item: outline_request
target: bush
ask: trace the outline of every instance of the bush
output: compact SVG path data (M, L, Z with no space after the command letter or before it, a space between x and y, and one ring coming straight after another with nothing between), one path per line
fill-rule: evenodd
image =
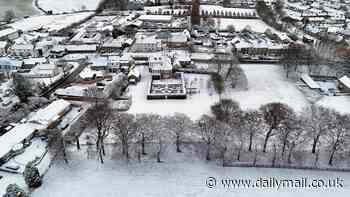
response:
M29 197L29 195L21 188L16 184L12 184L8 185L6 189L6 193L2 196L5 197Z
M34 162L29 162L26 166L24 172L24 177L25 181L28 186L28 187L32 188L36 188L40 186L41 186L42 182L41 177L39 171L35 165Z

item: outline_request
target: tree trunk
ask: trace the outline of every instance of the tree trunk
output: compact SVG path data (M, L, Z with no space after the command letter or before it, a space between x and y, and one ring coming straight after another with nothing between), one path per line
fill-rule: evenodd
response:
M274 153L272 163L272 167L275 167L277 158L277 154L276 145L273 145L274 151Z
M284 139L283 140L282 153L282 159L283 157L285 152L287 140L286 138Z
M206 156L206 160L209 161L211 160L210 155L210 143L207 143L207 147Z
M254 158L253 162L253 166L255 166L257 161L257 154L258 156L257 151L257 147L255 146Z
M294 149L294 145L292 145L289 150L288 155L288 163L291 164L292 162L291 161L292 153Z
M316 168L319 160L319 152L318 150L315 156L315 161L314 165Z
M243 143L241 141L240 145L237 156L237 161L240 161L241 152L243 147Z
M79 136L76 136L76 142L77 150L80 150L81 149L80 144Z
M99 155L100 161L103 165L104 161L103 158L102 147L100 151L99 150Z
M103 137L101 140L101 147L103 156L107 155L106 154L104 143Z
M319 140L320 135L319 134L314 138L312 148L312 153L315 154L316 153L317 145L317 144Z
M62 146L63 156L64 160L67 165L68 163L68 161L66 151L64 139L62 139L62 144L63 148Z
M250 151L251 153L252 149L253 137L253 133L250 133L249 140L249 146L248 151Z
M129 160L129 146L127 142L125 145L126 159Z
M273 130L272 126L267 133L264 141L263 152L267 152L266 151L268 140Z
M225 164L226 166L225 155L227 151L227 148L226 145L223 149L221 157L222 157L222 165L224 168Z
M180 137L178 134L176 137L176 150L179 154L180 153L182 152L180 148Z
M137 154L138 162L141 163L141 153L139 149L138 148Z
M334 146L333 145L332 149L328 164L332 166L333 164L334 155L336 151L336 147Z
M145 150L145 137L143 132L142 135L141 145L142 151L142 155L146 155L147 154Z
M160 156L161 158L162 146L162 140L159 140L159 145L157 153L157 162L160 163L161 163L161 159Z

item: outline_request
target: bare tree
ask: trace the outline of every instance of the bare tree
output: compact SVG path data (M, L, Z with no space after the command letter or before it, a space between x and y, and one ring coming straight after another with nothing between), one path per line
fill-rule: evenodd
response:
M62 156L62 157L67 164L68 162L67 156L66 152L65 139L62 133L62 130L56 129L49 129L45 131L48 138L48 146L49 150L56 159L58 156Z
M155 123L153 128L154 132L154 137L156 145L156 159L158 163L162 162L161 157L167 145L166 139L168 139L170 135L170 134L166 126L167 122L165 119L165 118L159 116L159 118L155 120Z
M96 145L97 151L99 155L99 159L103 164L104 162L103 157L105 154L104 142L105 138L109 135L110 130L112 127L112 123L114 118L112 109L108 100L104 98L98 98L96 94L92 94L92 96L96 98L95 102L92 105L86 112L83 120L85 124L96 129L96 134L97 138L96 141ZM96 91L92 91L89 93L97 93Z
M338 113L335 113L333 119L333 125L329 132L327 136L330 150L330 155L328 163L329 165L333 165L333 162L335 154L339 152L340 150L344 150L348 148L346 146L349 139L349 135L348 131L350 130L350 124L349 119L350 121L350 115L342 115Z
M197 122L202 140L205 143L206 147L206 160L209 161L211 160L211 150L215 143L217 135L218 135L219 121L212 117L207 115L203 115Z
M290 116L288 116L284 122L284 123L280 128L278 135L279 138L281 142L282 146L282 151L281 149L282 155L282 159L283 157L285 152L288 145L289 139L290 136L294 128L297 128L299 123L296 119L296 117L294 114L290 114Z
M306 122L304 118L305 117L298 117L294 126L289 134L289 137L287 138L288 152L288 163L290 164L292 161L292 155L295 149L299 146L304 144L309 139L307 135L307 131L305 131L305 128Z
M222 162L222 166L225 166L227 162L226 161L226 157L228 150L232 149L234 144L233 141L235 137L232 131L233 131L228 124L222 123L220 124L218 124L217 131L217 136L215 140L215 147L220 151L220 155Z
M131 114L125 113L117 113L114 115L113 126L115 133L118 137L122 144L122 153L126 158L128 161L129 157L129 151L130 143L132 143L136 138L137 126L135 120L135 116Z
M154 137L153 127L157 124L157 120L161 117L159 115L153 114L136 114L136 127L138 131L137 132L138 143L140 146L141 151L142 155L146 155L146 143L152 141Z
M252 150L254 143L254 138L263 130L264 126L264 121L263 123L264 118L262 113L260 111L252 110L253 111L248 111L243 113L242 123L244 128L247 130L248 138L249 140L248 151L252 151Z
M167 117L167 126L172 133L174 134L176 139L175 142L176 146L176 150L178 153L182 152L180 146L181 142L184 138L185 136L185 132L186 132L191 129L192 125L193 127L193 123L192 121L187 115L180 113L175 113L173 116Z
M263 148L263 152L266 152L267 145L269 138L277 134L278 133L273 131L280 129L290 115L294 113L292 109L286 105L281 103L268 103L270 104L263 105L260 109L263 114L264 119L267 124L269 127L268 131L266 132L265 137Z
M330 124L331 122L332 114L334 113L333 111L323 107L319 106L312 105L309 111L303 112L308 114L307 123L307 129L310 136L312 140L312 148L311 152L315 155L319 143L321 138L326 135L332 125Z
M241 112L239 104L231 99L221 99L220 101L211 106L211 110L212 112L219 121L222 121L228 123L232 117L233 116L238 116Z

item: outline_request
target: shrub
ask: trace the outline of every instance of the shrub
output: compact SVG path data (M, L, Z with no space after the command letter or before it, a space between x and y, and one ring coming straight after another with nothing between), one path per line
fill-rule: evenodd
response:
M16 184L12 184L8 185L6 189L6 193L2 196L5 197L29 197L29 195L21 188Z
M32 188L36 188L40 186L41 186L42 182L40 174L38 169L34 164L34 162L29 162L26 166L24 172L24 177L25 181L28 186L28 187Z

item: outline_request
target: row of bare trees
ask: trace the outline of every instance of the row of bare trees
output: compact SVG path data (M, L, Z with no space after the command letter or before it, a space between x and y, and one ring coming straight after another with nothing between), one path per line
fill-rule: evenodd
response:
M302 159L310 161L310 157L318 160L319 154L323 153L329 157L325 165L333 165L335 158L349 155L350 137L349 133L350 127L350 116L341 114L332 110L318 106L313 106L297 115L290 107L281 103L271 103L261 106L259 110L242 110L237 102L229 99L222 99L211 107L212 111L211 115L203 115L199 120L194 121L184 114L177 113L167 116L162 116L154 114L129 114L112 110L108 101L104 99L98 99L85 114L83 123L89 132L93 131L96 137L96 149L99 159L103 164L106 153L105 148L105 142L108 136L117 137L117 141L113 143L121 147L121 152L126 160L137 158L140 162L143 155L154 154L157 162L161 162L167 146L173 144L178 153L186 151L184 143L194 145L200 152L204 150L206 160L220 159L224 165L237 161L251 162L254 166L261 156L272 158L272 165L276 164L277 160L296 165L300 160L299 153L303 154ZM59 140L51 140L57 149L62 150L66 146ZM60 136L54 135L55 139L61 139Z
M314 154L317 159L320 152L327 153L328 157L328 165L333 165L334 159L336 154L342 156L346 155L349 147L350 139L350 115L344 115L330 109L318 106L312 106L308 109L305 109L302 114L296 114L291 108L284 104L280 103L271 103L261 106L259 110L247 111L242 111L237 103L231 100L223 100L212 106L213 117L210 117L211 121L216 121L219 123L211 123L207 125L218 133L205 132L213 136L209 139L217 139L217 146L226 151L228 146L234 145L233 150L236 151L238 161L244 146L248 152L254 151L273 152L273 158L277 157L278 152L283 160L287 160L290 165L292 163L293 155L296 151L303 152L311 158ZM219 130L214 128L218 125L222 125ZM214 143L205 140L210 146ZM211 129L203 128L204 132ZM209 122L205 116L204 122Z

